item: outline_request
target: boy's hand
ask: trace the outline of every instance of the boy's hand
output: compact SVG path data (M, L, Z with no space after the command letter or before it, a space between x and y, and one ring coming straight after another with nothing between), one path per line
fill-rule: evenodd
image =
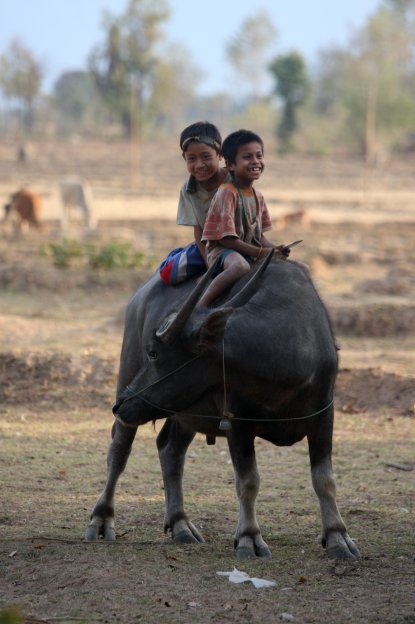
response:
M278 257L280 257L287 258L290 254L291 249L287 246L283 245L279 245L279 246L274 247L274 255Z
M274 248L276 251L275 250L275 255L279 255L285 258L289 256L292 247L293 247L297 245L302 242L303 242L301 238L301 240L297 240L287 245L281 245Z

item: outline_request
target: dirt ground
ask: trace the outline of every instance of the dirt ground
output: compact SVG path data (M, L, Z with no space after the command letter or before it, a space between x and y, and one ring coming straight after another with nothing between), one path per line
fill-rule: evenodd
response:
M257 509L263 535L274 555L270 561L236 561L232 549L238 512L231 464L225 441L209 446L198 436L189 450L185 475L185 498L188 513L207 541L201 546L175 546L163 532L164 496L155 440L162 423L141 428L126 470L116 492L116 543L85 543L82 537L95 501L103 486L125 305L133 291L148 277L169 249L190 241L191 231L174 224L177 195L185 173L174 143L141 146L140 158L131 155L131 145L41 143L28 146L29 162L17 166L14 143L0 146L0 200L24 184L38 191L44 200L44 230L17 236L9 223L0 226L0 623L79 622L90 623L227 622L240 624L287 621L301 624L340 623L415 624L415 461L414 448L415 426L415 180L411 161L384 164L383 169L367 170L359 162L279 159L270 152L261 188L267 198L275 228L271 238L281 243L303 238L292 257L307 263L332 318L341 348L335 407L334 460L340 511L363 556L358 562L346 564L329 561L319 543L319 509L311 484L306 442L284 449L257 440L257 459L262 481ZM140 268L92 269L83 258L75 258L68 268L57 268L52 262L50 243L63 244L65 239L98 246L120 240L145 257ZM59 229L58 179L67 173L83 174L92 184L99 221L97 232L87 234L76 219L65 233ZM274 588L257 589L249 582L236 585L216 573L236 567L254 577L275 581ZM283 215L305 210L308 218L284 226Z

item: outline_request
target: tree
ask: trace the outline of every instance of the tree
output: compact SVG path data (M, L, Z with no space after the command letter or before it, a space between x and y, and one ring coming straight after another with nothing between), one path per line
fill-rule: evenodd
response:
M169 134L178 134L186 123L186 114L196 97L196 87L200 79L200 71L192 62L187 50L177 45L172 45L167 48L164 56L157 64L155 71L151 94L149 98L147 110L152 112L151 119L147 119L147 125L152 133L163 131Z
M26 46L16 38L11 43L6 53L0 56L0 86L4 96L12 100L15 99L22 110L22 119L24 127L28 132L32 129L34 117L34 105L36 97L39 95L43 73L41 65Z
M409 122L413 123L413 97L408 88L408 83L413 85L412 48L412 41L395 12L382 8L372 16L365 27L358 33L353 42L354 53L350 63L346 82L347 88L344 94L344 102L349 113L350 125L361 134L361 142L367 163L375 159L383 138L385 143L398 130L402 131ZM412 72L412 81L408 79Z
M393 11L405 18L414 17L415 13L415 0L383 0L383 8Z
M267 69L269 58L269 50L271 45L275 43L277 36L277 31L273 24L269 15L264 11L260 11L253 17L246 18L242 23L237 33L229 43L226 49L227 56L230 62L240 79L243 86L249 90L248 95L258 98L264 95L266 82L268 74Z
M276 58L271 64L269 68L276 81L275 92L283 102L281 120L277 129L277 135L280 140L280 145L279 152L284 153L293 150L292 138L298 126L297 115L298 108L305 102L309 89L309 82L307 76L306 67L303 58L299 53L294 51L286 55L282 55Z
M384 0L382 7L369 17L365 25L354 33L346 49L330 49L320 56L320 72L314 84L316 96L315 101L321 113L342 119L343 131L343 141L358 148L368 163L376 162L379 156L387 150L398 145L407 132L413 131L415 123L415 107L413 97L415 89L414 34L415 0Z
M54 104L58 115L60 130L67 131L73 130L77 132L96 126L97 118L99 119L102 107L93 77L89 72L81 71L70 71L62 74L56 82L54 86Z
M311 79L314 104L317 114L324 116L331 115L334 107L338 106L341 101L344 89L346 70L350 63L351 53L347 50L336 47L330 47L319 52L315 70Z
M112 114L121 121L127 135L131 132L133 125L132 115L138 114L141 120L145 118L144 109L152 91L158 59L156 52L156 45L161 37L161 23L168 18L169 12L165 0L130 0L126 12L118 18L107 14L104 20L106 31L106 41L92 52L89 61L89 65L99 91Z

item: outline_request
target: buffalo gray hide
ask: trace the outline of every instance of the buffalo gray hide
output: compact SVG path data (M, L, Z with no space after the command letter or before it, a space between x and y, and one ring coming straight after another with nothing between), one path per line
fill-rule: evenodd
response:
M184 543L204 540L184 511L182 487L182 478L186 451L196 432L205 433L210 439L226 434L235 472L236 488L240 503L240 516L235 535L235 546L238 557L270 556L270 552L261 535L255 512L255 502L259 486L254 447L255 436L279 445L291 445L307 436L308 440L313 485L320 502L322 525L322 542L331 557L350 559L358 557L358 551L348 535L335 501L335 485L331 464L334 388L338 362L334 339L327 312L307 273L302 266L287 260L273 260L253 286L249 284L240 292L249 277L242 279L227 296L218 301L215 308L201 309L195 306L209 274L195 287L195 282L189 281L178 287L166 287L156 274L135 294L128 305L114 412L116 416L108 458L107 484L93 511L85 538L92 541L102 534L105 539L115 539L114 518L114 494L117 481L126 464L137 427L151 420L168 417L157 439L166 495L165 530L171 530L174 541ZM232 413L231 428L226 432L219 428L224 407ZM224 381L228 405L224 405Z

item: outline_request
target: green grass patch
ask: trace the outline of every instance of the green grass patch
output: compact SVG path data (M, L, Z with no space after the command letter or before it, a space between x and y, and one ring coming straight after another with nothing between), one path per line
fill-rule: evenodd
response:
M113 240L102 244L82 243L76 240L70 239L65 239L61 242L57 243L50 243L47 247L43 246L40 249L40 255L51 259L53 265L58 268L64 269L72 267L77 264L90 267L97 270L100 269L108 270L115 269L148 268L153 261L142 252L135 249L130 242Z

